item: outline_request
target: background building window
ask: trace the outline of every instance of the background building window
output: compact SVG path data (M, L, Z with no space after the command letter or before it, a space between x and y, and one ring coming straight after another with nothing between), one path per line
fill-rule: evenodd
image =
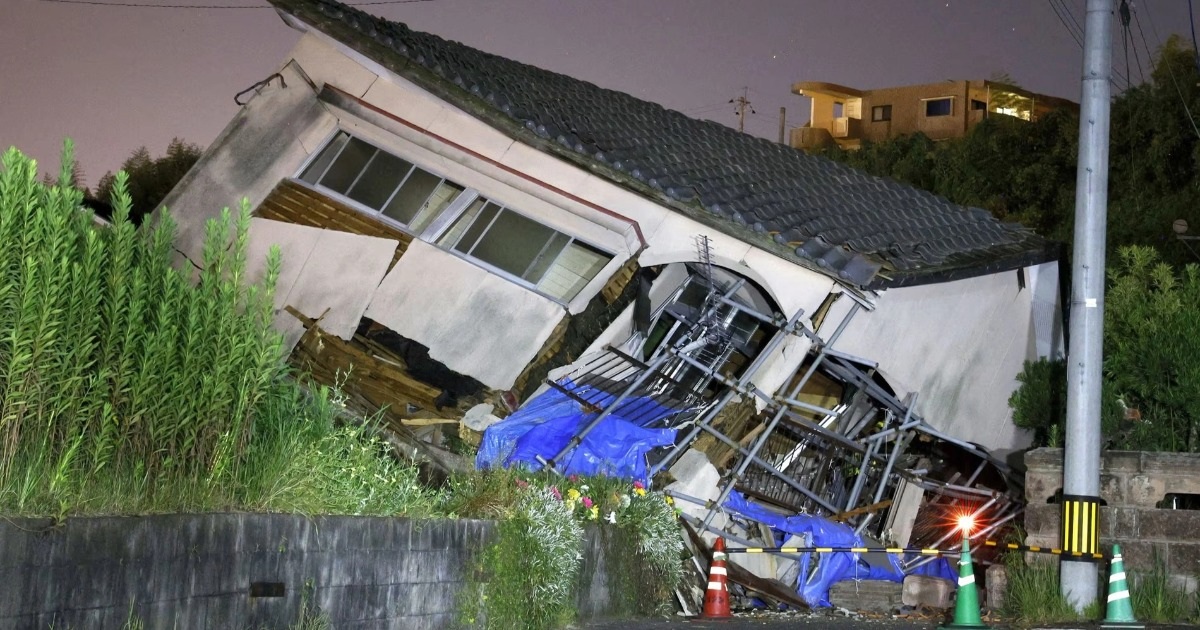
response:
M871 118L872 122L890 121L892 116L892 105L881 105L879 106L873 106L871 111L872 113Z
M377 217L400 224L416 236L462 256L560 301L569 301L611 260L612 256L500 204L480 196L476 191L422 169L403 159L344 132L338 132L299 176L299 180L354 202L354 206Z
M925 109L925 117L951 116L953 112L953 97L945 97L947 98L930 99L924 101Z

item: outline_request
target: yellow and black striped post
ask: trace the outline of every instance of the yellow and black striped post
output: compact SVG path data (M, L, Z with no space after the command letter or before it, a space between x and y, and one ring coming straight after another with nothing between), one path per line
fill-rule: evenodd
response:
M1075 495L1063 495L1062 512L1062 525L1061 530L1063 555L1085 559L1098 556L1098 526L1100 498Z

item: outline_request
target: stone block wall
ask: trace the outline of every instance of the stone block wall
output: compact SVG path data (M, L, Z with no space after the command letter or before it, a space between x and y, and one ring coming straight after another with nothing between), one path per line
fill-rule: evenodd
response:
M302 598L328 616L334 628L431 630L454 627L458 617L460 592L471 576L480 551L495 538L494 522L471 520L420 520L361 517L308 517L291 515L230 513L70 519L60 526L46 519L0 519L0 630L63 628L121 628L132 611L146 628L290 628L300 619ZM608 590L587 588L580 593L579 609L584 619L603 616L610 610ZM592 541L585 545L585 566L595 574L587 581L604 584L605 545Z
M1156 557L1163 562L1175 581L1194 591L1200 570L1200 511L1158 508L1167 493L1200 495L1200 454L1107 451L1101 455L1100 492L1103 503L1100 512L1099 530L1101 550L1109 553L1113 544L1121 545L1127 569L1144 571L1153 567ZM1025 457L1027 506L1025 514L1026 544L1055 547L1060 545L1061 507L1056 497L1062 487L1062 450L1042 448L1028 452Z

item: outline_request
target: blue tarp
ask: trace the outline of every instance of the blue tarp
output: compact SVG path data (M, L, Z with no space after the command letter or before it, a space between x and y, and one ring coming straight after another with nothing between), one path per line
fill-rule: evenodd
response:
M672 429L651 429L643 428L678 411L646 397L632 397L623 401L584 437L580 445L569 452L556 467L564 474L603 475L648 483L646 454L655 447L673 445L676 431ZM533 470L542 468L536 456L552 457L597 416L599 412L585 410L581 404L561 391L553 388L536 397L509 417L485 430L476 461L477 469L518 464ZM616 397L588 386L577 386L567 378L559 384L601 409L611 404Z
M828 592L832 584L846 579L903 581L904 575L898 555L887 554L888 564L884 566L875 566L862 559L861 554L845 553L824 553L814 572L810 553L801 554L797 593L812 607L829 607ZM867 547L864 540L847 525L816 516L801 514L790 516L780 515L748 500L736 491L732 491L724 506L731 511L770 526L775 536L775 544L780 547L791 534L804 537L807 546L836 547ZM943 557L922 567L916 573L955 580L956 575Z
M647 483L646 454L654 448L674 444L676 429L650 429L644 428L679 411L646 397L632 397L623 401L584 437L580 445L569 452L557 465L562 474L603 475ZM542 467L536 456L553 457L597 415L563 392L552 388L533 399L509 417L485 430L476 461L477 468L520 465L534 471ZM823 555L813 572L811 554L803 554L797 593L814 607L829 607L828 592L831 584L848 579L864 579L902 581L904 576L897 556L889 554L887 566L872 566L855 553L829 553ZM849 526L811 515L783 516L759 506L733 490L725 504L729 510L770 526L776 536L775 545L781 545L791 535L803 536L809 546L851 547L866 546L863 540ZM580 386L565 378L560 385L601 410L610 405L615 396L588 386ZM953 580L957 577L943 557L915 572Z

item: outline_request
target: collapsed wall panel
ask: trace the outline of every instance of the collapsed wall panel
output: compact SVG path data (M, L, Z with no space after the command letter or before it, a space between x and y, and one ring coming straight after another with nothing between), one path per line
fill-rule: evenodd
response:
M424 242L413 241L401 261L386 276L373 297L365 315L406 337L418 340L427 346L432 357L458 372L472 376L494 389L506 390L512 387L524 368L537 354L566 313L562 305Z

